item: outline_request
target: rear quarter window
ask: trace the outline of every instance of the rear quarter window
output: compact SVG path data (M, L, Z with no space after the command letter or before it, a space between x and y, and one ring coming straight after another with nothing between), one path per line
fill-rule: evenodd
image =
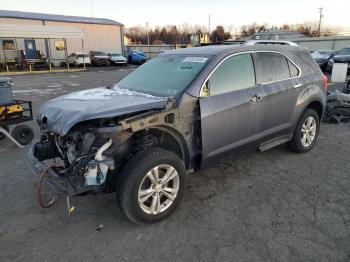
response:
M292 62L288 60L288 64L291 78L292 77L297 77L299 74L299 70Z

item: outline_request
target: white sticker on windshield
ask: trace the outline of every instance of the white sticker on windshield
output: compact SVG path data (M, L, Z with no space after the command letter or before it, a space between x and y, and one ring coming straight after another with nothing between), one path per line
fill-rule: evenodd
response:
M209 58L203 57L187 57L181 62L186 63L203 63Z

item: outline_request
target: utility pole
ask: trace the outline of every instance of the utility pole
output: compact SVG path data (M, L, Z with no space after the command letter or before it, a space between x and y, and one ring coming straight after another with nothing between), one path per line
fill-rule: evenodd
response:
M209 12L208 23L208 31L207 42L210 42L210 33L211 19L210 14Z
M148 30L149 24L149 22L146 22L147 38L147 42L149 46L150 45L149 34Z
M94 5L92 1L90 1L90 7L91 13L91 17L94 17Z
M210 29L211 23L210 19L211 19L210 15L209 13L208 22L208 34L210 34Z
M323 9L321 6L319 9L319 14L320 14L319 19L319 23L318 34L320 38L321 35L321 24L323 16Z

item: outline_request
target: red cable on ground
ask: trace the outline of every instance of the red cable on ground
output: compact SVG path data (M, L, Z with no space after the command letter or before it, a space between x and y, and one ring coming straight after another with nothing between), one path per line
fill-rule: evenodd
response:
M48 175L48 171L54 167L58 166L56 165L58 164L54 163L50 165L40 174L39 181L37 185L37 200L39 205L43 208L48 208L52 206L61 196L64 193L62 192L61 192L54 197L49 203L44 203L43 199L42 198L42 186L44 179L44 177Z

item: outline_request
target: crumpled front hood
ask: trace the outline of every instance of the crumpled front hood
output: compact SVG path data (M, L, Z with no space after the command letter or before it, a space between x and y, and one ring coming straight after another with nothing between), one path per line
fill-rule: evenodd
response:
M94 119L121 116L121 115L146 110L161 108L165 108L168 98L166 97L157 97L128 90L115 87L113 89L101 88L97 88L76 92L56 98L47 102L39 109L38 120L39 125L45 130L53 132L62 136L67 134L70 129L79 122Z

